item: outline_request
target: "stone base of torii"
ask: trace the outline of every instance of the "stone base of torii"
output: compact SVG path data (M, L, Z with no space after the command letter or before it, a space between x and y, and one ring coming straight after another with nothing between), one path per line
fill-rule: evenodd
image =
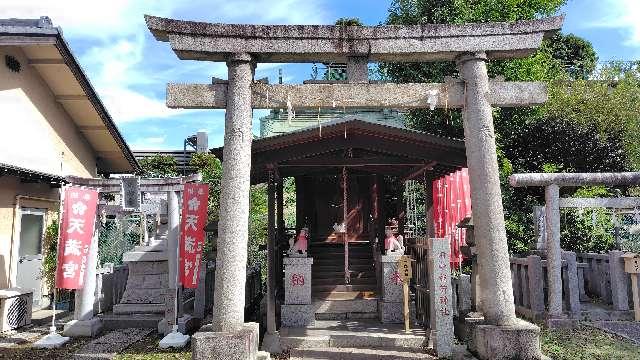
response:
M226 108L220 206L219 236L215 288L215 310L212 326L194 336L193 359L257 359L257 325L244 323L244 276L247 258L252 108L280 108L381 107L399 109L424 108L462 108L467 159L469 171L479 263L481 271L483 322L472 327L472 348L480 359L545 358L540 351L539 328L516 318L500 186L492 112L492 106L528 106L546 101L546 90L543 84L489 81L486 64L487 60L524 57L533 53L541 44L543 38L560 29L564 18L559 17L513 23L395 26L285 26L217 24L185 21L146 16L147 26L158 41L168 41L179 58L186 60L227 61L229 83L169 85L167 89L167 105L176 108ZM254 84L253 73L257 62L321 62L326 61L346 63L348 83L289 85ZM415 62L456 61L461 81L444 84L370 84L367 77L369 61L388 62ZM268 314L267 335L271 337L277 333L273 314ZM273 310L274 289L268 287L268 309Z

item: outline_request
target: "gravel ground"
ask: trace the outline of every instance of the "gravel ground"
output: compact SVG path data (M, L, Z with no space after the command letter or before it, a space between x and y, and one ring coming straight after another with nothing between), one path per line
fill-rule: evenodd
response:
M640 345L640 323L636 322L628 321L599 321L591 324L591 326L601 329L633 341L635 344Z
M153 329L142 329L133 328L129 329L122 329L108 332L84 345L81 349L74 354L74 359L112 359L118 354L133 344L142 340L154 331Z

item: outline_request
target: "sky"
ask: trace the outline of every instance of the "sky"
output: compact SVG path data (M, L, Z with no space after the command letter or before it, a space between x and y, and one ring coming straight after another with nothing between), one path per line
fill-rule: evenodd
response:
M339 17L357 17L366 25L377 25L385 21L390 0L111 0L107 1L85 0L0 0L0 18L37 18L44 15L49 16L55 25L63 28L64 36L130 147L134 150L159 150L182 149L184 138L203 130L209 132L209 147L222 146L224 119L224 110L179 110L165 108L165 83L210 83L212 77L227 78L226 65L219 63L178 60L168 44L156 41L145 26L143 15L147 14L180 19L214 22L267 24L332 24ZM591 41L601 61L640 59L640 0L570 0L560 12L566 14L563 33L572 33ZM271 83L277 83L278 69L283 69L284 83L300 83L311 75L311 64L258 64L256 78L268 77ZM260 117L268 113L264 110L254 110L253 132L258 133Z

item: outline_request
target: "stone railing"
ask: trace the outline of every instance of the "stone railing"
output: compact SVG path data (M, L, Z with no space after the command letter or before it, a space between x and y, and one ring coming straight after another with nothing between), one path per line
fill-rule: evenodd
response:
M200 280L196 289L194 298L193 317L203 320L213 307L213 297L215 285L215 262L211 261L212 262L203 262L200 268Z
M576 254L579 265L578 276L580 280L580 301L587 301L598 298L600 302L612 306L613 310L625 311L630 309L630 285L629 276L624 271L623 251L611 251L607 254L583 253Z
M513 291L516 310L518 314L527 318L535 320L544 318L545 304L545 285L542 259L536 255L532 255L525 258L510 258Z
M122 298L125 290L128 277L128 269L127 265L121 265L115 266L110 263L106 263L103 267L96 270L96 287L95 294L94 313L103 313L112 311L114 304L118 304Z
M412 268L413 274L412 282L415 286L415 292L416 314L417 320L427 329L430 325L430 301L428 274L428 263L427 250L428 238L424 237L418 237L406 243L407 250L406 254L411 256L415 261Z
M628 276L624 271L624 265L621 251L612 251L607 254L583 253L578 253L563 251L562 256L562 287L563 313L573 318L583 318L583 311L589 311L581 306L581 302L591 301L597 299L599 304L609 305L615 311L626 311L630 309L630 288ZM514 300L516 307L516 312L520 315L533 320L544 319L547 300L548 279L546 261L535 255L531 255L525 258L510 258Z

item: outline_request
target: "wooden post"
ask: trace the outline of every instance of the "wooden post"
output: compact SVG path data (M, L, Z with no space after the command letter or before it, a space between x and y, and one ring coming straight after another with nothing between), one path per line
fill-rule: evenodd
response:
M276 332L275 307L276 266L276 256L278 255L276 249L276 224L275 217L276 213L275 209L276 201L276 187L274 181L274 174L272 170L269 171L268 186L268 205L268 224L267 269L267 333L272 334Z
M638 275L637 273L635 274L631 274L632 291L633 295L634 309L635 321L640 321L640 300L638 286Z
M299 229L305 226L310 226L310 232L313 231L310 224L305 224L305 213L304 211L305 207L305 203L304 194L305 196L304 177L302 176L295 177L296 199L296 222L295 227Z
M425 210L425 233L426 237L431 238L435 236L435 231L433 221L433 183L431 179L426 177L426 171L423 177L424 188L425 194L424 204Z
M409 289L408 285L410 280L412 276L411 258L407 255L403 255L399 260L398 267L399 275L403 282L403 314L404 318L405 332L409 332L410 328L409 323L410 323L409 318L410 317L409 310Z
M640 321L640 298L638 286L638 276L640 273L640 255L632 253L628 253L623 256L625 263L625 272L629 273L631 277L632 291L633 297L634 309L635 321Z
M404 318L405 332L409 332L410 328L410 324L409 317L410 317L409 310L409 288L408 284L409 280L405 280L404 282L403 280L403 299L404 305L403 312Z
M345 284L350 284L349 260L348 229L347 222L348 212L347 179L347 172L346 167L343 167L342 172L343 203L343 219L344 231L342 235L343 236L344 250L344 268Z
M285 234L284 206L283 183L284 179L282 178L275 179L276 183L276 194L277 202L276 213L277 221L276 225L278 229L278 235L282 238Z

